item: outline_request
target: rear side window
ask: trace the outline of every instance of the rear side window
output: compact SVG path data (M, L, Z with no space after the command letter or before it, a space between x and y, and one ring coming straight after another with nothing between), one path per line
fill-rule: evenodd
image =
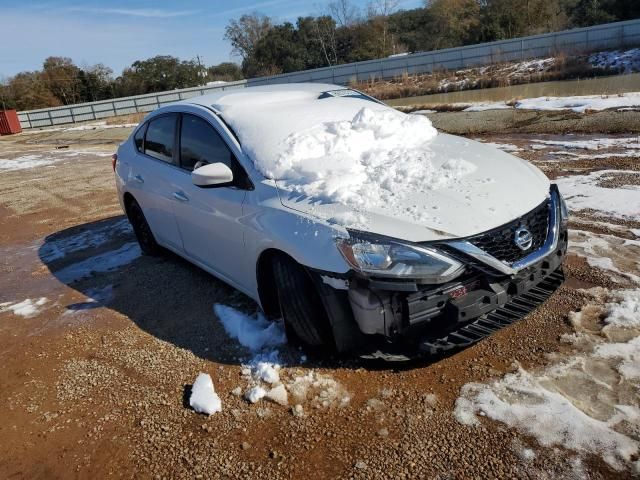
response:
M231 152L224 141L215 129L206 121L196 116L187 114L183 114L182 121L180 147L180 155L181 167L190 171L203 165L213 163L220 162L225 164L234 170L233 157Z
M158 159L172 164L173 158L175 135L175 130L177 115L172 114L170 115L164 115L150 121L148 125L146 135L144 141L144 153Z
M145 132L147 128L147 124L145 124L140 128L139 128L134 136L134 141L136 148L139 152L143 152L144 140L144 138Z

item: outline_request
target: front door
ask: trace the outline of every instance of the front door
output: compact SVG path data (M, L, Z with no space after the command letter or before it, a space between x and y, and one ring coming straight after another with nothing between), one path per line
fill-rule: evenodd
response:
M221 162L229 166L234 173L234 177L243 173L227 144L208 121L196 115L182 114L179 145L180 166L184 174L175 177L174 203L175 215L187 255L215 272L225 279L237 285L244 285L243 258L244 247L243 240L242 206L247 190L235 185L221 186L204 188L193 185L190 174L194 168L206 164Z

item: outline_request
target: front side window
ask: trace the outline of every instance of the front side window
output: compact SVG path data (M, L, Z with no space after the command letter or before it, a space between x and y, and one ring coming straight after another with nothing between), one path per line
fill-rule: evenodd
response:
M218 133L208 122L194 115L184 114L182 118L181 136L180 143L180 162L181 167L190 171L203 165L220 162L225 164L234 170L233 159L233 155L224 141Z
M144 153L159 160L172 163L173 158L175 135L175 130L177 115L171 114L159 117L150 121L148 125L144 143Z

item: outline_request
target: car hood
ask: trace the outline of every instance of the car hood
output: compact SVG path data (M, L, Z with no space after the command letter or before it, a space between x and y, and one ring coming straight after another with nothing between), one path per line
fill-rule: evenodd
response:
M477 234L505 224L535 208L549 195L549 182L545 175L530 163L486 144L446 134L438 134L429 147L435 154L435 163L441 165L452 159L462 159L473 164L477 169L466 175L456 187L435 188L426 192L406 192L403 201L408 211L417 209L428 214L418 222L409 212L405 215L387 210L382 206L355 210L337 203L326 203L285 190L280 183L276 182L281 202L284 206L342 226L415 242L465 237Z

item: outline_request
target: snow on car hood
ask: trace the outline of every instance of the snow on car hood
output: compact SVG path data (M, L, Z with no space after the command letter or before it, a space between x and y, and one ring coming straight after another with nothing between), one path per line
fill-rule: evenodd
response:
M283 205L340 225L413 241L468 236L502 225L537 206L549 193L548 181L542 173L526 162L481 143L438 133L425 116L408 115L364 98L324 98L307 92L288 92L284 98L269 95L262 103L236 101L215 105L238 134L243 148L258 170L268 178L275 180Z
M281 202L285 206L343 226L416 242L470 236L502 225L533 209L547 197L549 192L549 181L537 168L523 160L485 144L446 134L439 134L427 146L430 166L426 167L438 180L428 181L421 185L407 178L405 187L390 201L373 202L360 205L346 201L330 201L305 194L288 187L286 181L277 181Z

